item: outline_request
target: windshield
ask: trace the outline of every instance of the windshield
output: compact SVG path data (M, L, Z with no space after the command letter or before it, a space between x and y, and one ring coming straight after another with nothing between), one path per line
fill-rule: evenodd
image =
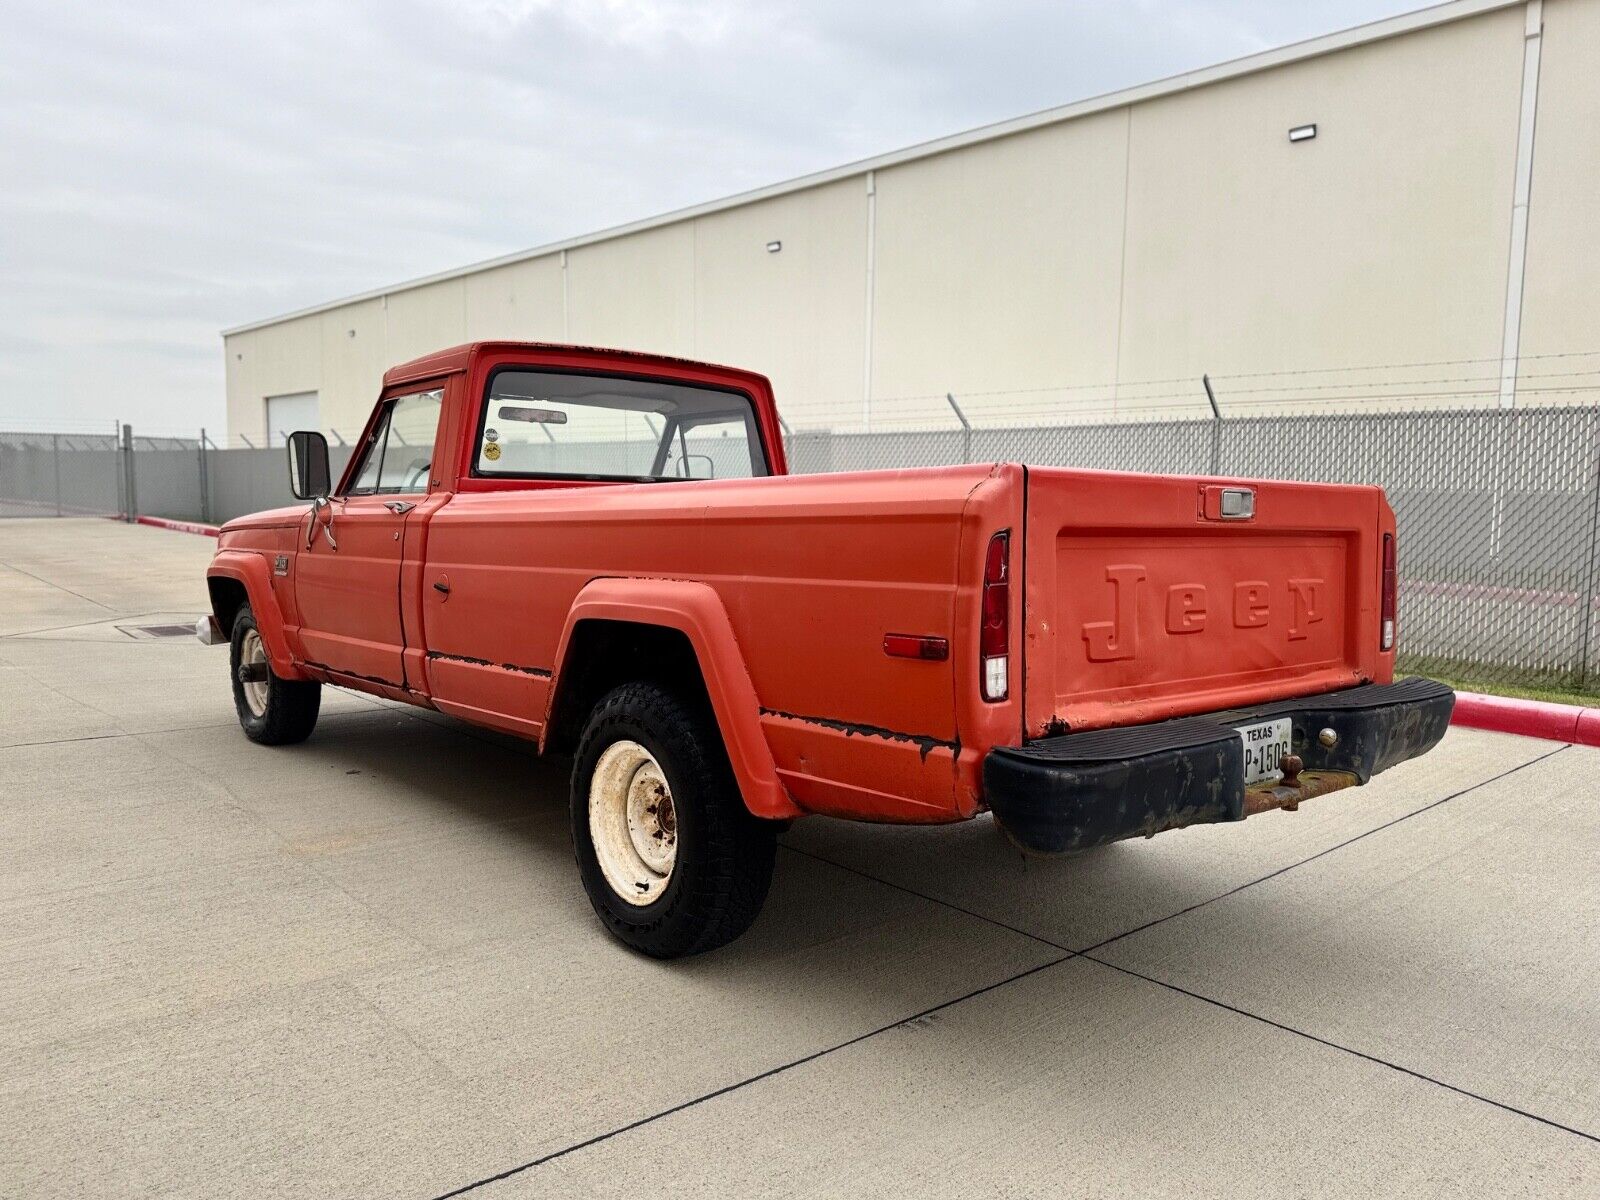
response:
M549 477L639 481L742 478L768 474L750 398L739 392L644 378L529 370L501 370L492 377L474 451L474 474L484 477Z

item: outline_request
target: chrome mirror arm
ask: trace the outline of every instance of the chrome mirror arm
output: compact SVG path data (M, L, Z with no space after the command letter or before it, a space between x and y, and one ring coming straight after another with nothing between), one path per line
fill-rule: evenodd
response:
M329 497L320 496L313 499L310 508L306 544L306 549L310 549L314 542L321 512L325 509L329 510L328 520L320 525L331 548L337 552L338 544L332 533L332 520L331 501Z

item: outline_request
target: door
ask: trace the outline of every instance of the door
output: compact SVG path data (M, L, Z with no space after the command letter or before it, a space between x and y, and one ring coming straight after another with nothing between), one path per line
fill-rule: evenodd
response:
M359 461L346 491L310 517L305 527L309 542L298 555L296 595L301 621L300 639L309 663L372 683L401 688L405 686L399 583L406 517L426 495L444 394L442 386L386 399L358 455Z

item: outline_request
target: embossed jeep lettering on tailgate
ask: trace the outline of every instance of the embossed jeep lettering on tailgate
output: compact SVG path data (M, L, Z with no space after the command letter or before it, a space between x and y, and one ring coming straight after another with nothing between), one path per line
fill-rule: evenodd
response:
M1139 646L1138 615L1141 587L1150 573L1142 563L1114 564L1105 568L1105 579L1111 586L1111 619L1083 623L1082 634L1089 661L1106 662L1135 658ZM1323 621L1321 601L1325 581L1320 578L1290 578L1280 593L1278 611L1288 612L1287 640L1303 640L1309 636L1310 627ZM1164 631L1176 635L1198 633L1206 628L1208 616L1206 584L1194 582L1173 584L1166 588ZM1273 587L1265 580L1249 580L1236 583L1233 589L1232 626L1238 629L1271 627L1274 612Z

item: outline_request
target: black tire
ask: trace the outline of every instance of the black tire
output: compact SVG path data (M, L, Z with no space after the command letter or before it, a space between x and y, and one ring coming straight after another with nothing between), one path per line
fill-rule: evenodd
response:
M313 731L319 715L321 690L321 682L284 680L272 673L270 667L262 664L266 672L266 696L263 711L256 712L246 695L245 682L241 672L244 645L251 636L260 637L258 625L249 606L242 606L236 614L232 630L230 653L230 672L234 700L239 721L247 737L262 745L285 745L304 741Z
M654 684L636 682L620 686L602 698L590 715L577 749L572 776L570 810L575 853L584 888L601 922L619 941L652 958L667 959L700 953L725 945L746 931L758 916L771 882L776 845L773 824L751 816L740 795L715 720L704 704L691 702ZM599 863L590 828L590 790L597 763L607 748L624 739L638 743L654 757L669 787L675 818L676 857L663 892L649 904L633 904L614 891Z

